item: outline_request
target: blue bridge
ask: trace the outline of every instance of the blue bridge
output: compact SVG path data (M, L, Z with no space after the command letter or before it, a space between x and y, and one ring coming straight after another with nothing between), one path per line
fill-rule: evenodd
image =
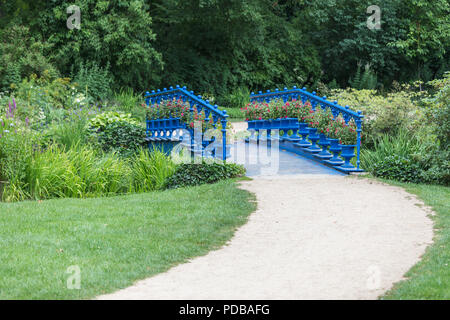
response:
M150 110L155 110L147 119L147 140L150 148L163 150L168 153L178 149L186 150L193 157L199 156L243 163L251 173L253 169L249 161L253 159L252 154L259 154L263 152L267 162L274 161L278 163L277 170L290 172L301 166L310 166L311 168L328 167L327 172L339 172L344 173L361 172L360 165L360 150L363 114L359 111L353 111L348 106L342 107L335 101L331 102L325 97L318 97L315 92L309 93L306 88L300 89L295 87L289 89L252 93L250 97L251 102L269 102L273 100L309 102L314 113L320 108L324 111L330 111L334 119L341 116L347 125L352 120L356 126L356 145L341 145L338 139L331 139L322 133L318 133L316 128L312 128L297 118L265 119L247 121L249 137L238 141L231 135L227 112L192 92L184 87L177 86L145 93L146 103ZM165 103L170 104L164 109L158 107ZM196 127L198 119L201 123Z

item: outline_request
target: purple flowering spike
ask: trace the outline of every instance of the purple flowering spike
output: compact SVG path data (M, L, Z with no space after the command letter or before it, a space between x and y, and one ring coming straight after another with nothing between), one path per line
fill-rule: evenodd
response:
M12 108L10 100L9 103L9 113L12 114Z
M16 110L16 103L14 97L13 100L13 110Z

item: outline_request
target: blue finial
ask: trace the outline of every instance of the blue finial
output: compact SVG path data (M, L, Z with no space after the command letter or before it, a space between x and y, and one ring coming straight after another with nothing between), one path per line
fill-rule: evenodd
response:
M146 95L149 95L151 93L148 91L146 91Z
M170 86L170 90L173 90L174 89L173 86Z
M295 86L293 86L293 89L297 89L297 87Z
M152 90L152 93L155 93L155 90Z
M274 90L277 92L280 90L277 88Z
M253 92L251 92L251 96L255 95L255 93Z
M161 92L161 90L159 89L157 89L157 92Z
M186 86L183 86L183 89L186 90Z
M267 93L270 93L270 90L267 90Z
M322 99L325 100L328 98L325 96L323 96Z
M176 85L176 88L180 88L180 85Z
M289 89L286 87L284 87L285 92L287 90Z
M311 93L314 95L316 95L316 92L314 91Z
M259 94L262 94L262 91L259 91Z
M345 109L349 109L350 108L347 104L345 107ZM335 101L334 104L337 104L337 101Z
M164 88L163 91L167 91L167 88Z

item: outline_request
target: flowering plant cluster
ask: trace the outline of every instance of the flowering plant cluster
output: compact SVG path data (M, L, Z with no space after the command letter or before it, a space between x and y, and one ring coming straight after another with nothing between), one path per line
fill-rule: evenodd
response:
M304 104L299 100L293 100L285 103L283 100L274 100L269 103L264 102L262 103L253 102L240 109L244 114L246 121L255 120L266 120L270 119L291 118L295 118L304 119L312 110L311 106L308 102Z
M355 122L352 119L347 125L342 117L339 117L329 123L325 130L325 134L330 138L339 139L341 144L348 145L356 145L357 141L357 137L356 126Z
M21 124L19 121L17 116L16 115L17 111L17 107L15 99L14 98L8 103L8 107L4 115L0 115L0 138L1 138L12 132L16 133L19 127L21 127L22 122ZM28 116L25 120L25 126L28 127L30 122Z
M148 106L144 105L147 109L147 119L150 120L162 119L175 118L180 118L181 122L186 124L190 128L194 128L195 125L194 122L201 122L202 126L202 130L204 131L208 128L212 128L213 124L213 120L212 115L207 123L206 118L204 112L199 112L195 106L192 115L190 109L190 104L179 99L174 99L172 100L166 100L152 106Z
M330 109L323 110L319 107L314 111L309 101L304 104L298 100L287 101L286 103L281 100L274 100L269 103L258 103L254 102L241 109L245 116L246 121L255 120L262 120L286 118L298 118L300 122L307 123L309 127L318 129L318 132L326 135L330 138L339 139L341 144L352 145L356 144L357 137L356 130L356 126L353 120L346 124L341 115L334 119Z

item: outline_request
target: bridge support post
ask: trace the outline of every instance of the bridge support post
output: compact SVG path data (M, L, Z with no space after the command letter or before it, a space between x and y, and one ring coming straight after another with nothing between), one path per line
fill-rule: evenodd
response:
M360 168L360 157L361 139L362 125L362 121L360 117L359 119L355 121L357 128L357 163L356 161L357 166L357 170L361 169ZM361 111L357 111L359 112L357 113L361 115Z
M227 123L227 119L225 118L221 120L222 128L222 138L223 148L222 152L223 154L223 161L226 162L227 154L227 146L226 135L227 129L226 131Z

